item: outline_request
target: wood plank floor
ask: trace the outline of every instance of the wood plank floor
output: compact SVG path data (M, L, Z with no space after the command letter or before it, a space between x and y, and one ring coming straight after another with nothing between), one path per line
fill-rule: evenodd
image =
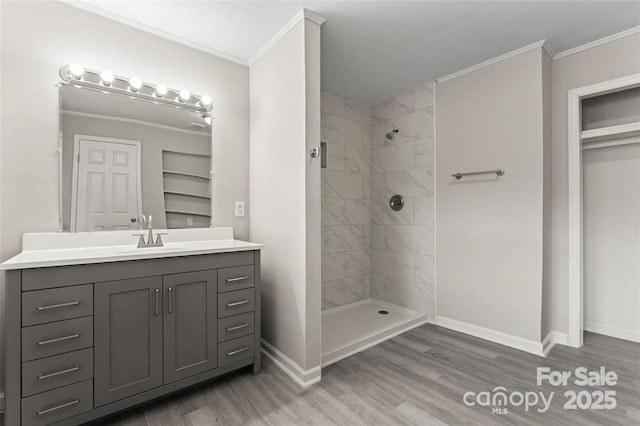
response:
M640 344L585 332L585 345L580 350L557 345L546 359L432 325L425 325L323 369L322 382L306 390L301 389L274 365L267 361L263 373L254 378L248 370L104 420L101 424L129 426L234 425L433 425L451 424L636 425L640 424ZM491 391L498 386L506 387L508 393L516 391L556 392L547 413L538 413L534 407L527 412L523 407L508 407L508 415L492 414L490 407L466 407L461 400L466 391ZM583 366L595 371L602 366L617 373L620 379L615 387L582 388L572 384L565 386L536 385L536 367L548 366L553 370L573 370ZM565 390L616 390L617 407L612 410L564 410Z

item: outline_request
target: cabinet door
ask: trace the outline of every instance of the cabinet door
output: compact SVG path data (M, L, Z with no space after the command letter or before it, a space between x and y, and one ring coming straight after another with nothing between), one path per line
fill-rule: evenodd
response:
M168 383L209 370L216 368L217 364L217 270L212 270L163 276L164 312L164 382Z
M101 406L162 385L162 297L160 293L162 289L162 280L160 276L109 282L95 284L94 290L95 352L95 407Z

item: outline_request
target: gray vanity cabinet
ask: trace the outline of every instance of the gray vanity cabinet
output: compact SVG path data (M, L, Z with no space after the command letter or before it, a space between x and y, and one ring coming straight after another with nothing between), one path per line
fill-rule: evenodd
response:
M212 270L169 275L163 277L164 310L163 317L164 341L164 382L168 383L188 377L198 373L213 369L217 366L217 270Z
M5 288L6 350L5 424L13 426L80 425L249 366L258 374L260 370L260 250L245 251L91 264L78 264L7 271Z
M94 402L95 406L101 406L162 385L163 381L162 361L163 343L162 302L161 298L162 284L162 277L148 277L144 278L97 283L94 287L94 316L95 338L94 351L95 355L94 374L95 387Z

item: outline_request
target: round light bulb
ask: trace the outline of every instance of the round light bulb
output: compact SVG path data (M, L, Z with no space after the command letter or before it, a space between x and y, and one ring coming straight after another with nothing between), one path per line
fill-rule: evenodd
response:
M208 95L203 95L200 99L199 103L203 106L206 106L204 107L211 105L211 103L212 101L210 96Z
M165 96L168 92L168 89L166 85L161 83L157 85L155 90L155 94L157 97L161 97Z
M108 70L104 70L100 73L100 77L102 82L105 86L110 86L114 80L114 76L112 72Z
M84 67L78 63L74 63L69 65L69 71L71 75L72 76L77 79L80 79L83 75L85 71Z
M129 82L130 87L131 91L136 92L142 87L142 81L137 77L132 77Z
M191 94L188 90L184 89L181 89L179 93L179 100L182 102L184 102L190 99L191 95Z

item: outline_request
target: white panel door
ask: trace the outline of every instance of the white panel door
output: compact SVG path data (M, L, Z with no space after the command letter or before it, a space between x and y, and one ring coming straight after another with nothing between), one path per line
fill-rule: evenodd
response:
M100 230L137 229L137 223L130 219L138 217L140 213L139 196L140 192L139 159L139 146L135 142L121 141L108 141L98 138L83 137L77 137L76 155L77 167L77 182L75 186L76 206L76 231L95 231Z
M640 143L626 145L621 145L583 151L583 202L584 264L584 330L640 342Z

